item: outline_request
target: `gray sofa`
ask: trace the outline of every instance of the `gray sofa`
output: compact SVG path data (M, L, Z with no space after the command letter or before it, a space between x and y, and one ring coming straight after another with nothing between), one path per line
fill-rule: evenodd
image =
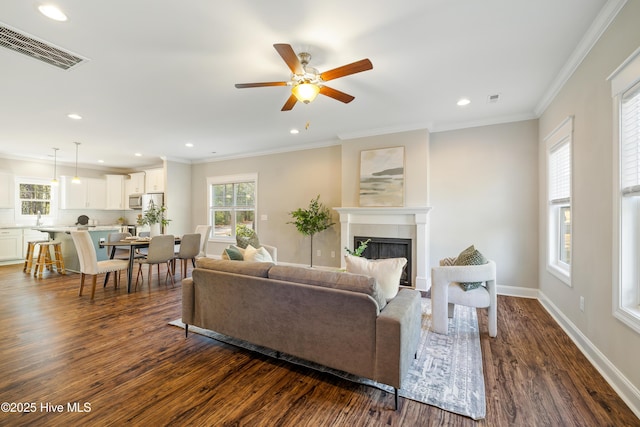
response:
M404 288L388 304L381 295L377 282L370 277L346 273L265 263L222 260L202 258L197 261L192 277L182 280L182 320L186 325L186 334L190 324L323 365L392 386L395 390L395 401L397 409L398 391L416 354L421 332L421 308L419 291Z

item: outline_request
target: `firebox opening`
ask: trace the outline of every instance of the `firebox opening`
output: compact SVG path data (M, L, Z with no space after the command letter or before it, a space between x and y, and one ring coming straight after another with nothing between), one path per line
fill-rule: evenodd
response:
M354 248L358 248L366 240L371 239L361 257L369 259L404 258L408 259L400 279L400 286L412 286L411 262L412 258L412 240L410 239L354 236Z

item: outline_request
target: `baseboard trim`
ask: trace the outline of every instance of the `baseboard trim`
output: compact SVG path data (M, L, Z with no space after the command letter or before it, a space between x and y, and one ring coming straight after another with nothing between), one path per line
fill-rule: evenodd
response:
M640 419L640 390L634 386L598 348L562 313L544 293L538 290L538 299L542 305L558 324L568 335L581 351L635 414Z
M501 285L497 285L497 294L501 295L534 299L538 299L538 289L510 286Z

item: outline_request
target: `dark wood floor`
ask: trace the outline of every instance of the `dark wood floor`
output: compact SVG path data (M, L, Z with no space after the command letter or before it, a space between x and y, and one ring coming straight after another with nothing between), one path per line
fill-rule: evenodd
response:
M131 295L125 289L98 288L95 301L77 295L79 274L60 276L50 273L40 280L24 275L21 266L0 266L0 402L14 402L12 409L36 408L30 413L0 412L0 425L112 425L309 426L583 426L640 426L640 422L535 300L499 296L499 336L493 340L487 336L486 313L479 312L487 402L487 419L478 422L403 398L398 411L393 410L393 395L374 389L242 350L193 334L185 339L183 330L166 324L180 316L181 289L178 280L175 289L156 282Z

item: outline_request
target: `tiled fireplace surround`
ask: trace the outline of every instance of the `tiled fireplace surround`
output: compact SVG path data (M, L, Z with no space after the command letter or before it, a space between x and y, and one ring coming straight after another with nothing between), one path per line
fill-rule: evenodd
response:
M412 281L416 288L423 291L430 290L430 270L428 265L429 255L429 228L428 215L430 207L343 207L334 209L340 214L341 231L342 268L345 267L344 257L345 253L344 246L352 249L354 236L359 236L393 238L403 238L412 240L412 264L414 268Z

